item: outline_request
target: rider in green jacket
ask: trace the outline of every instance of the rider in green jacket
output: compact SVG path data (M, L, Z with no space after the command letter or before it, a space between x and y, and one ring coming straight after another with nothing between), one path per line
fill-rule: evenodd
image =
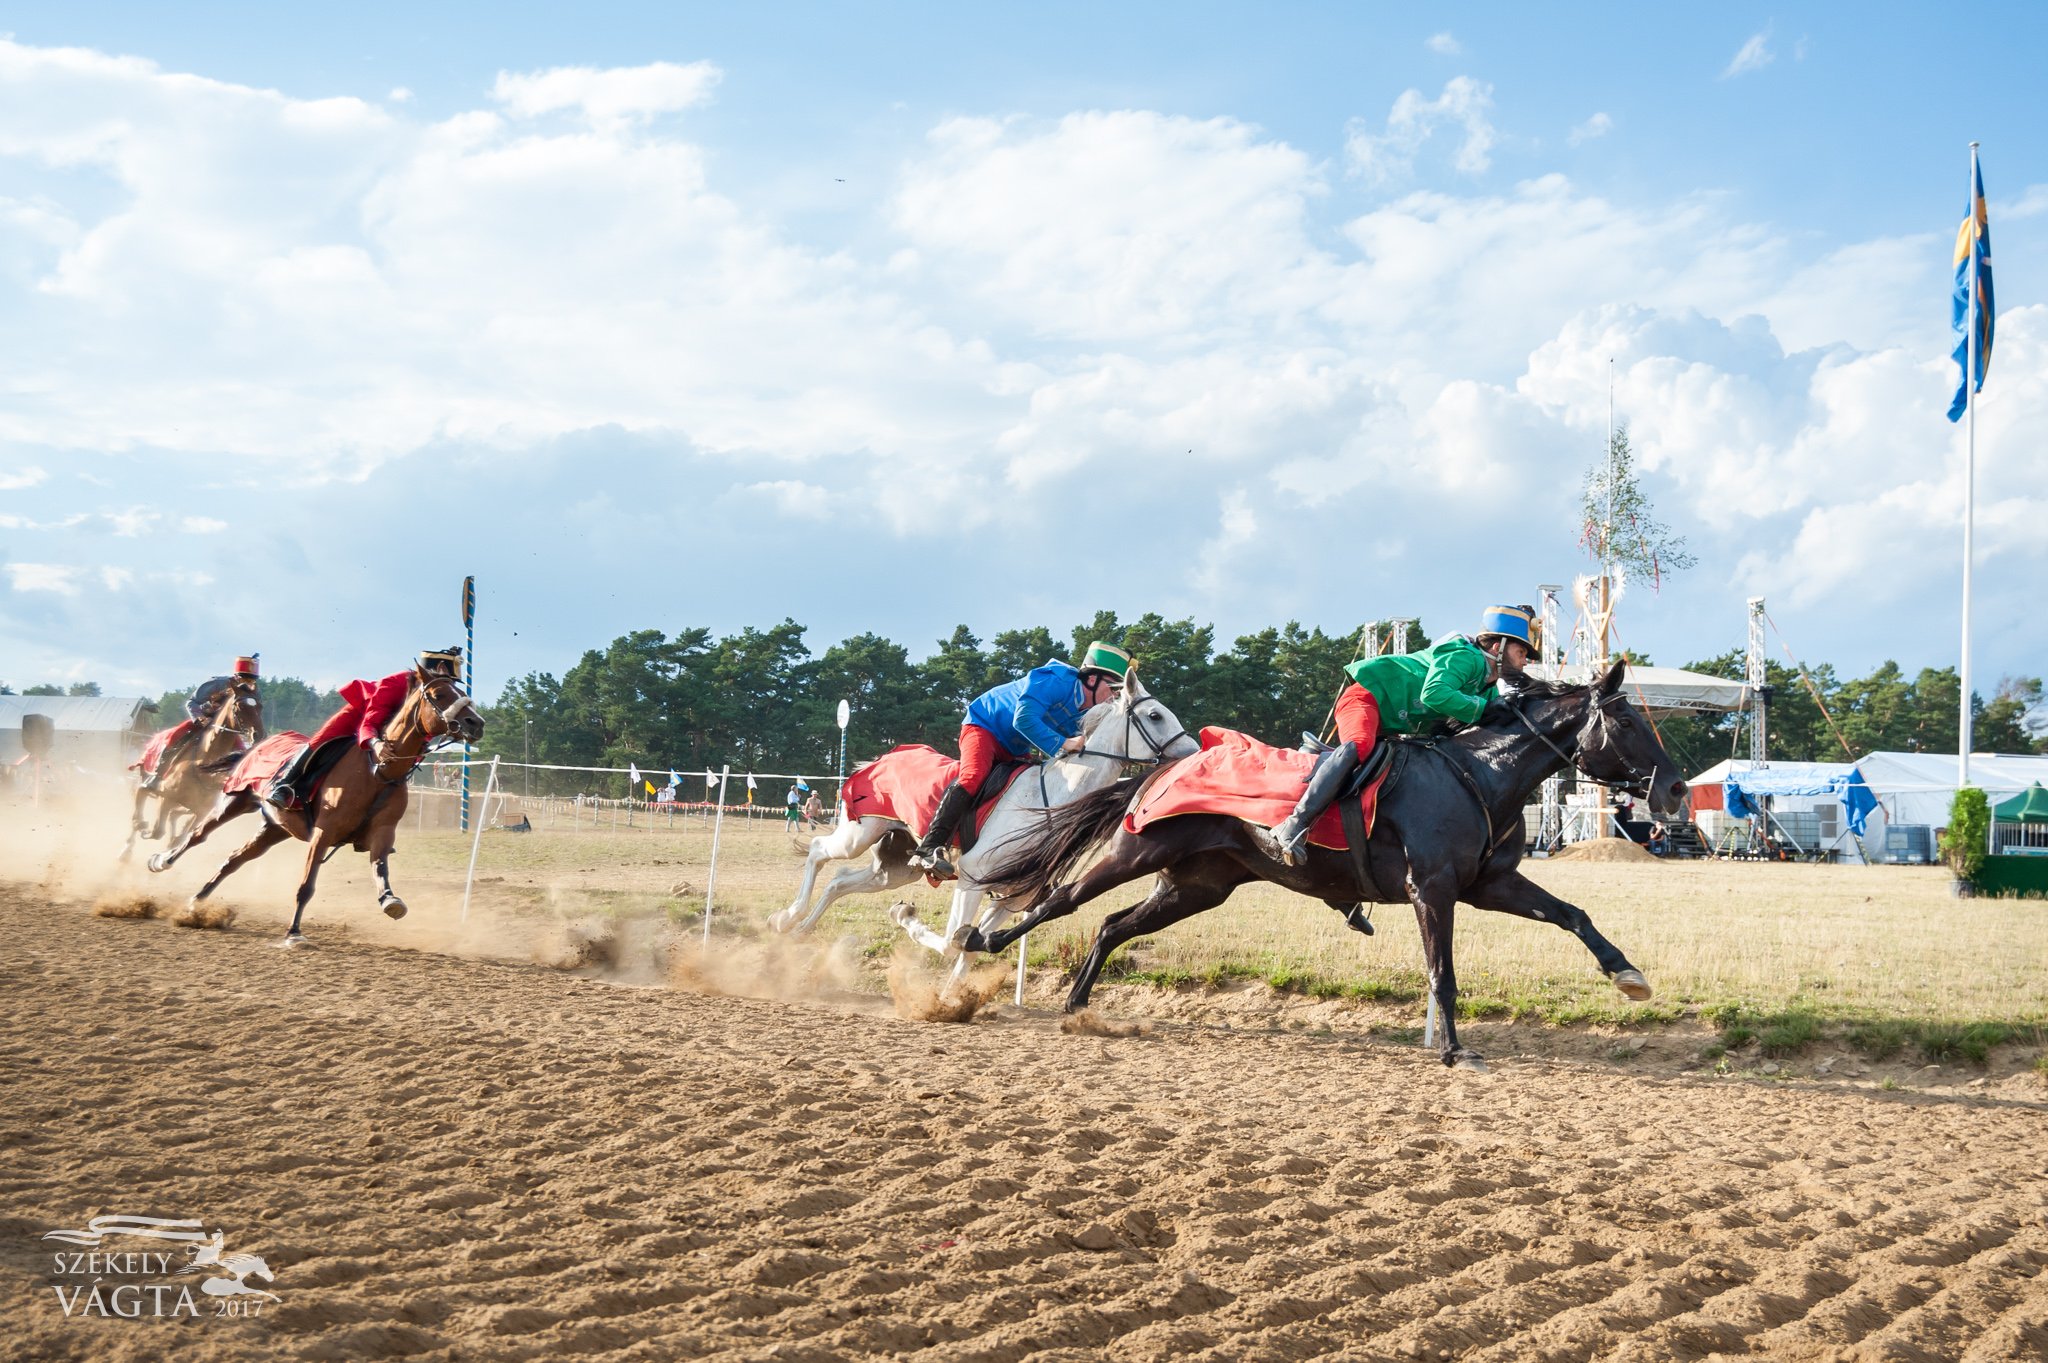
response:
M1335 704L1338 744L1320 756L1295 811L1271 831L1282 859L1297 866L1306 860L1306 834L1377 743L1380 733L1409 734L1427 731L1446 721L1472 725L1498 697L1497 682L1502 675L1517 676L1533 653L1533 608L1526 606L1494 606L1484 612L1477 636L1450 635L1418 654L1381 655L1352 662L1344 670L1352 679Z

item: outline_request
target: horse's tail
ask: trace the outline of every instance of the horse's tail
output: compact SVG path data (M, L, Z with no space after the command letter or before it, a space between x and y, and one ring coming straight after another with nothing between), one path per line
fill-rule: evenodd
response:
M1009 841L997 861L978 879L979 888L1004 897L1021 896L1027 904L1066 878L1078 863L1117 829L1135 793L1152 775L1148 773L1118 780L1110 786L1048 811L1038 830Z

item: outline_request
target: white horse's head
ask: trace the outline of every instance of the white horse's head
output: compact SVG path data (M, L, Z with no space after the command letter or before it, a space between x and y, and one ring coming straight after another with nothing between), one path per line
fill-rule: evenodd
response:
M1191 755L1200 750L1198 742L1188 735L1176 716L1146 690L1133 667L1128 672L1116 698L1096 705L1083 716L1081 731L1086 753L1115 757L1128 762L1154 764Z

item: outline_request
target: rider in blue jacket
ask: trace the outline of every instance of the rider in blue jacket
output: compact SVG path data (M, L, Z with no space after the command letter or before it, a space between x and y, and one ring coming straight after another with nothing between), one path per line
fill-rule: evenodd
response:
M961 817L972 807L993 767L1000 761L1047 760L1078 747L1081 717L1093 706L1107 700L1124 679L1133 660L1123 650L1098 641L1085 649L1079 667L1052 660L1023 677L987 690L970 703L960 734L960 765L955 781L944 793L932 823L910 858L911 862L939 875L952 873L944 852Z

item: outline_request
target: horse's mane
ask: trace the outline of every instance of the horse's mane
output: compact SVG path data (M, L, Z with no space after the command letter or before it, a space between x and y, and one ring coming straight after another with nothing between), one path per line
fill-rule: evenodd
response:
M1515 690L1512 699L1514 703L1542 699L1560 699L1587 691L1590 683L1569 683L1558 680L1545 679L1524 673L1514 679Z

